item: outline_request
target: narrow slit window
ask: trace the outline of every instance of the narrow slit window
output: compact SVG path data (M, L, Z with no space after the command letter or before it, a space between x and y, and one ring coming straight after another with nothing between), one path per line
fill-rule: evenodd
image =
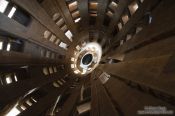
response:
M59 27L64 24L64 21L62 17L61 19L56 22L56 23Z
M8 15L9 18L12 18L16 10L16 7L12 7L12 8L9 14Z
M54 87L59 88L61 86L56 82L54 82L53 85Z
M45 68L43 68L43 71L44 75L48 75L49 73L48 74L48 70L45 66Z
M77 74L79 73L79 70L75 70L74 73Z
M127 23L129 19L128 15L123 15L122 18L123 23L126 24Z
M52 74L53 72L53 71L52 67L49 67L49 73Z
M46 54L46 58L49 58L50 56L50 51L47 51Z
M7 7L9 2L6 0L0 0L0 12L3 13L4 13Z
M53 67L55 73L56 71L57 73L57 68L55 67Z
M67 44L66 44L63 42L62 42L58 45L61 47L65 49L67 49Z
M6 75L6 83L8 84L12 83L12 80L11 75Z
M55 42L56 45L58 45L60 41L58 38Z
M124 41L122 40L120 40L120 45L123 45Z
M60 79L63 80L61 81L65 83L66 81L64 79Z
M115 11L115 10L118 6L118 4L116 2L112 1L109 6L110 9L114 11Z
M76 11L72 13L73 20L74 19L75 19L79 17L80 17L80 12L78 11Z
M17 83L18 80L16 74L14 74L14 78Z
M140 30L141 32L143 28L141 27L137 27L136 30L136 34L140 32Z
M71 12L77 9L78 8L77 5L78 4L77 1L75 1L71 3L68 5L68 7L70 11Z
M75 68L75 65L73 64L71 64L71 68Z
M71 61L75 61L75 58L73 57L71 57Z
M138 5L136 1L135 1L131 3L128 7L131 14L132 15L135 13L139 6Z
M50 41L53 42L56 40L56 36L52 34L51 38L50 36Z
M7 49L5 50L10 51L11 47L11 44L9 42L7 45Z
M32 97L31 96L31 100L35 102L36 104L37 102L37 100Z
M131 33L130 35L129 33L126 37L126 41L130 40L132 37Z
M3 43L4 42L0 41L0 50L4 49L3 48Z
M76 19L75 18L74 22L77 23L82 19L80 17Z
M60 16L60 14L59 13L55 13L53 16L53 20L56 21Z
M72 38L73 36L70 30L69 30L64 34L70 39L68 40L72 41Z
M51 34L51 32L47 30L44 32L44 38L47 39L48 39Z
M61 29L64 33L65 32L69 29L67 29L67 25L65 23L65 25L61 27Z
M89 9L93 10L97 10L98 3L96 2L90 2L89 7Z
M63 83L59 80L56 81L61 85L63 85Z
M26 110L27 108L23 105L20 106L22 110Z
M30 106L32 106L32 102L29 100L27 100L26 103Z
M121 30L122 28L122 23L120 21L118 24L118 29Z
M113 17L113 14L109 9L106 14L107 16L112 17Z
M16 116L21 113L20 110L15 107L14 107L4 116Z

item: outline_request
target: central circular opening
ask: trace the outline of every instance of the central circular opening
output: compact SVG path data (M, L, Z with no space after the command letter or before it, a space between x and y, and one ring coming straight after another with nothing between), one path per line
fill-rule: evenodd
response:
M82 62L84 65L87 65L92 62L93 58L93 55L91 54L87 54L83 57Z

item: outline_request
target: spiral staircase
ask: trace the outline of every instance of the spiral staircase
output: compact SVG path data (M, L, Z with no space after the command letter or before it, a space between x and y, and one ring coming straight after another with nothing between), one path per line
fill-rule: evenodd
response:
M175 0L0 0L0 116L15 116L19 115L24 116L126 116L149 115L175 115L175 79L175 16L173 12L175 11Z

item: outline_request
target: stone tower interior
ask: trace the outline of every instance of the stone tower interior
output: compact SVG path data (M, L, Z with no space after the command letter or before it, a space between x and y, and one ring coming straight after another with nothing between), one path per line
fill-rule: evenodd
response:
M0 0L0 116L100 116L124 116L153 115L175 115L175 78L175 41L174 37L175 31L175 0Z

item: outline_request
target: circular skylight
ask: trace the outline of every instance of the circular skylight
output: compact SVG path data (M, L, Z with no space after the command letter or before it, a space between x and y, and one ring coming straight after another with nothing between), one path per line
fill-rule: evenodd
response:
M71 58L71 67L73 70L75 74L79 74L83 75L88 74L94 70L98 65L101 59L102 54L102 50L101 46L97 43L93 42L89 43L86 44L84 42L83 44L79 45L76 46L75 49L73 56Z

